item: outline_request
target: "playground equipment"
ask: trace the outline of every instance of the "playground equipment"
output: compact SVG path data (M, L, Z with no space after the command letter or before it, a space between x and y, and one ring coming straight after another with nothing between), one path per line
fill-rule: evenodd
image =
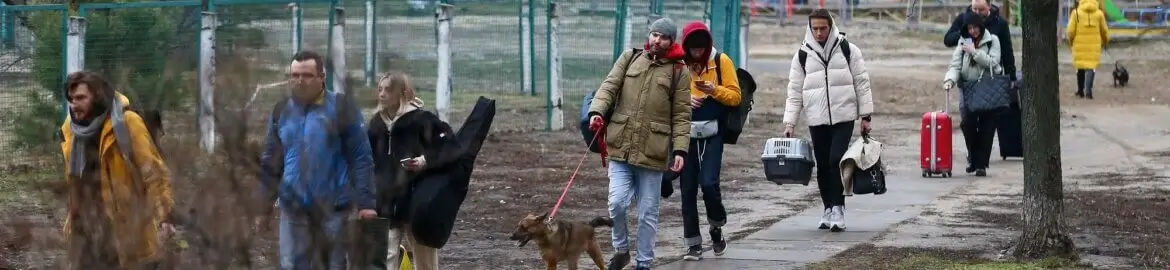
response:
M1164 7L1134 8L1121 8L1112 0L1100 0L1101 8L1105 15L1110 29L1110 37L1115 38L1131 38L1164 37L1170 38L1170 10ZM1072 11L1075 4L1075 0L1066 0L1061 2L1062 18L1058 27L1064 27L1068 21L1068 16ZM1021 15L1017 12L1016 16L1017 22ZM1017 10L1019 10L1019 2L1016 2Z

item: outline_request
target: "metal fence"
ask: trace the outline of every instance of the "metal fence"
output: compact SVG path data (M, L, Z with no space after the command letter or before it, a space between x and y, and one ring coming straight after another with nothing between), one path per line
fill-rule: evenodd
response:
M215 108L247 104L251 109L267 108L284 94L281 86L291 53L305 48L326 54L339 69L329 80L345 74L357 79L356 95L375 95L369 90L378 74L394 69L408 73L428 109L441 111L457 125L480 95L498 100L497 130L533 131L573 127L583 94L596 89L612 65L617 48L641 47L648 21L658 13L673 18L681 26L690 21L704 19L710 4L706 1L682 0L628 1L558 1L499 0L429 1L242 0L186 0L79 4L75 9L59 4L31 5L0 5L0 150L11 153L2 166L41 166L48 162L60 163L57 132L64 116L63 77L70 71L85 69L103 73L117 89L127 94L136 107L163 109L167 114L167 130L200 130L201 137L215 138ZM226 65L248 62L246 84L269 86L229 90L215 80L232 80L242 72ZM448 58L440 57L440 28L447 27ZM450 20L437 20L439 10L445 10ZM449 62L448 73L439 67ZM211 139L204 141L206 147L213 147Z

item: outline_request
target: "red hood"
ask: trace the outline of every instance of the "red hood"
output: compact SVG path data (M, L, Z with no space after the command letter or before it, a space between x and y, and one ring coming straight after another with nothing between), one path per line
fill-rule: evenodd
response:
M695 21L688 24L683 28L683 32L681 40L684 45L688 39L688 38L692 38L692 34L699 33L707 34L704 36L694 36L694 38L706 38L709 44L712 38L709 30L703 22L699 21Z
M670 60L681 60L685 57L685 53L681 45L677 42L675 42L666 53L663 58ZM649 51L650 45L648 42L644 44L644 50Z
M711 59L713 39L708 27L702 21L694 21L684 26L681 42L683 44L688 44L688 40L692 43L698 41L703 41L699 44L706 44L707 48L703 53L703 54L692 60L684 47L684 51L685 61L695 70L700 73L706 70Z

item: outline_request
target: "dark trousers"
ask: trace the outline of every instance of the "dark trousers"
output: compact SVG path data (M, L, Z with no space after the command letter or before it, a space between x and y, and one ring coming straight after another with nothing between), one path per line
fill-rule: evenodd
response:
M697 203L698 193L701 189L708 222L711 226L720 227L726 224L727 214L722 200L719 183L724 147L721 135L715 136L703 139L691 139L689 150L684 162L684 167L680 177L680 184L684 233L684 241L688 246L702 244L702 239L700 234Z
M355 264L350 267L358 269L370 269L387 270L387 256L390 246L389 239L390 235L391 223L388 218L377 218L369 220L360 220L356 222L357 228L354 242L358 244L350 253L351 260Z
M968 166L974 169L987 169L990 160L997 124L997 120L1000 116L1002 110L997 110L977 112L969 112L963 109L962 113L962 120L960 127L964 137L968 154L969 163Z
M814 126L809 127L816 162L817 174L817 183L825 210L835 206L845 206L845 200L840 172L840 161L848 149L854 126L854 120L837 124Z
M1077 93L1082 93L1086 95L1092 95L1092 91L1094 80L1095 75L1095 71L1091 69L1077 69L1077 83L1078 87Z

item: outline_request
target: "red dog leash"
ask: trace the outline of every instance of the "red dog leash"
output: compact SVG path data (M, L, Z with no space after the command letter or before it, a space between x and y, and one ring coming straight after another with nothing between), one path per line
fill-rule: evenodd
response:
M598 140L598 138L604 129L605 128L599 128L595 131L594 138L590 142L586 149L586 153L582 156L577 166L573 172L562 193L551 211L548 215L546 222L551 222L558 211L564 200L571 186L579 172L579 170L588 156L590 151L589 150ZM604 148L602 144L603 160L605 159Z

